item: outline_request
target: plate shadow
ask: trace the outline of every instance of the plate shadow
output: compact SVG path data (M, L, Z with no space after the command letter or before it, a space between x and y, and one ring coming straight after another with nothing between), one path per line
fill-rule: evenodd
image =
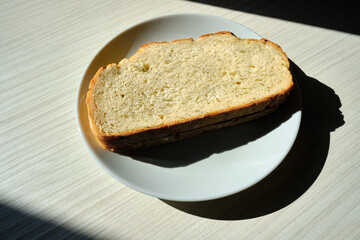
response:
M291 150L281 164L270 174L264 179L253 186L239 193L226 197L209 201L191 202L183 202L164 200L160 199L167 204L182 211L193 215L211 219L226 220L237 220L254 218L266 215L275 212L292 203L308 190L318 177L325 163L329 151L330 133L345 124L344 117L340 111L341 103L340 99L332 89L319 81L306 75L295 63L291 62L291 68L298 82L302 98L302 120L299 132L296 140ZM225 149L221 147L220 151Z

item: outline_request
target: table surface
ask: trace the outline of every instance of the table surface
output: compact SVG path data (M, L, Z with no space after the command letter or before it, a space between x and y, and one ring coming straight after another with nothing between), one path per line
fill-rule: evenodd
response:
M206 3L183 1L109 1L2 1L0 7L0 105L0 164L0 239L26 238L95 239L318 239L360 239L360 190L359 113L360 39L356 17L350 15L345 23L326 22L318 16L331 13L326 9L308 12L313 18L301 17L307 9L299 9L294 20L291 14L281 15L282 9L277 5L261 11L250 11L259 8L249 1L243 6L224 5L216 6L217 1ZM112 38L130 26L147 19L172 13L196 13L209 14L229 19L244 25L281 46L291 60L293 69L299 83L303 102L303 117L298 137L291 151L279 167L265 179L249 189L228 197L204 202L180 202L163 200L137 192L113 179L94 161L84 144L77 125L76 114L76 97L79 83L87 65L99 49Z

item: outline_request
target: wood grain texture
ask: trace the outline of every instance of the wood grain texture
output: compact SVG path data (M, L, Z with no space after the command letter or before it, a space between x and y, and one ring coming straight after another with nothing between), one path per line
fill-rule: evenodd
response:
M0 5L0 159L0 239L26 238L101 239L360 239L360 193L359 108L358 79L360 75L360 36L353 34L192 2L153 0L150 5L147 1L2 1ZM304 105L304 115L299 136L294 147L281 165L262 182L249 189L229 197L212 201L193 203L186 203L161 200L141 194L123 185L112 178L99 167L87 151L80 136L76 120L76 94L80 79L89 61L106 42L127 27L143 20L162 15L182 12L203 13L224 17L242 24L280 45L292 61L292 67L299 81Z

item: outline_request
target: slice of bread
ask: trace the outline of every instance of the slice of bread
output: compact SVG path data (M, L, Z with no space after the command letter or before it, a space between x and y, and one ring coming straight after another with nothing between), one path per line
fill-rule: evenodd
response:
M293 82L289 67L289 62L286 55L279 46L269 40L241 39L228 32L202 35L198 40L188 39L177 40L170 42L158 42L143 44L135 55L128 59L124 59L118 64L113 64L100 68L90 83L87 99L88 114L91 129L99 143L106 149L116 152L137 148L153 146L170 142L197 135L203 132L227 126L231 126L258 118L276 110L279 105L285 101L293 87Z

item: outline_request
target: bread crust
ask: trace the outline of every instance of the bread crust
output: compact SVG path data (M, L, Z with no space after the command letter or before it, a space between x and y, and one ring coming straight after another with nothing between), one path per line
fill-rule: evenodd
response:
M117 68L121 67L116 64L110 64L105 67L101 67L90 82L86 101L88 109L88 113L90 128L100 145L106 149L116 152L122 152L130 149L148 147L162 144L179 140L197 135L203 132L234 125L252 120L268 114L276 110L279 105L285 101L293 88L293 79L289 70L289 85L283 91L263 99L245 104L199 116L169 123L155 127L138 129L119 134L107 134L99 131L94 123L94 111L97 107L93 97L93 90L103 71L108 68L115 66ZM271 44L277 48L284 56L287 61L287 69L290 65L288 59L281 47L267 39L263 38L259 40L265 44ZM231 32L222 31L222 32L213 33L202 35L199 39L214 35L220 35L229 34L239 39ZM153 44L165 44L170 42L153 42L144 44L139 48L138 52ZM195 41L191 38L171 41L171 42L186 41ZM255 39L245 39L249 41L260 41Z
M127 144L122 141L117 142L117 139L107 139L111 142L105 146L113 146L109 150L120 153L134 149L150 147L178 141L199 135L204 132L213 131L224 127L228 127L235 126L242 123L248 122L261 117L269 114L275 111L277 107L272 108L267 108L259 112L220 122L214 124L206 125L202 127L188 130L187 131L179 132L166 136L154 138L144 138L143 140L136 142Z

